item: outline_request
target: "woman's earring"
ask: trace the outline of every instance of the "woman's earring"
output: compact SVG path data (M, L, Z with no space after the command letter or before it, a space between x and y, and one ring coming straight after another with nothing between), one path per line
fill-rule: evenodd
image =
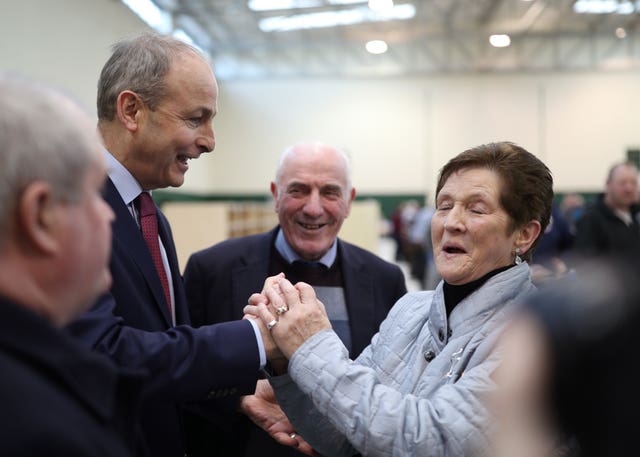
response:
M518 265L522 263L523 261L519 255L520 254L520 250L517 246L515 249L515 264Z

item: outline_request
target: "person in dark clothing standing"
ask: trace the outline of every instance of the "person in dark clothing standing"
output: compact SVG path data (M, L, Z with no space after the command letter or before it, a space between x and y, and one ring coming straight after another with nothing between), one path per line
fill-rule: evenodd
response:
M66 327L66 331L94 351L105 354L120 367L148 372L140 420L146 445L153 457L185 457L186 437L182 415L184 409L193 408L213 419L224 421L229 410L233 412L240 395L254 392L261 367L275 349L266 327L255 321L242 320L195 329L190 326L189 311L171 229L166 217L152 200L154 189L181 186L192 161L215 148L215 136L212 122L217 112L218 85L209 63L197 49L174 38L152 33L144 33L115 43L111 55L103 67L98 83L98 130L104 143L103 154L109 171L102 194L115 215L109 267L113 280L109 291L101 296L89 311L83 313Z
M269 232L228 240L191 255L185 270L185 285L193 325L198 326L242 318L244 306L252 293L261 289L265 278L282 272L293 281L303 281L312 285L327 306L332 325L354 358L366 347L396 300L406 293L405 278L400 268L359 247L339 239L338 233L350 210L356 191L351 184L349 160L343 151L319 142L297 143L283 152L271 189L280 224ZM233 423L213 424L195 416L187 418L193 444L189 456L244 456L267 455L274 457L302 455L295 449L280 445L245 417L239 414Z
M627 162L615 164L609 171L604 194L598 197L597 201L589 207L577 223L576 237L574 243L575 255L582 260L596 256L615 256L619 254L629 254L640 260L640 226L638 220L638 213L640 209L638 205L638 169L634 164Z

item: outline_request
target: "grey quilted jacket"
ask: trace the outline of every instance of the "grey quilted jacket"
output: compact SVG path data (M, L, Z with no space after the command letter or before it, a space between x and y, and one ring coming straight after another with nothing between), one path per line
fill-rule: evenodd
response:
M396 303L370 344L355 361L349 361L347 351L333 330L322 331L305 342L293 355L289 364L289 375L271 378L278 400L297 430L323 456L349 456L359 453L365 456L453 456L457 457L486 455L489 449L492 419L487 408L488 397L496 388L491 376L501 357L495 347L499 333L512 311L534 287L531 282L529 266L524 262L496 275L457 305L447 321L441 282L434 291L408 293Z

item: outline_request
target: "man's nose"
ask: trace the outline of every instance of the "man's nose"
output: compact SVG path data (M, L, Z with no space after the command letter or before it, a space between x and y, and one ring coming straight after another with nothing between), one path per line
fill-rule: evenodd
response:
M215 133L212 124L206 124L203 126L203 130L196 140L196 144L198 147L201 153L205 153L214 151L215 145Z
M322 214L323 209L322 202L320 194L316 191L312 191L309 195L305 204L304 209L305 213L314 216L318 216Z

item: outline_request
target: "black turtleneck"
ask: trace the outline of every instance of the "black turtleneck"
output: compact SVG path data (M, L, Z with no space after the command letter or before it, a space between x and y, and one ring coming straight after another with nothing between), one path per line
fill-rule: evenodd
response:
M445 281L443 287L444 298L447 317L448 318L451 312L457 304L484 284L490 278L510 268L515 265L511 265L503 267L491 271L480 278L465 284L459 285L451 285Z

